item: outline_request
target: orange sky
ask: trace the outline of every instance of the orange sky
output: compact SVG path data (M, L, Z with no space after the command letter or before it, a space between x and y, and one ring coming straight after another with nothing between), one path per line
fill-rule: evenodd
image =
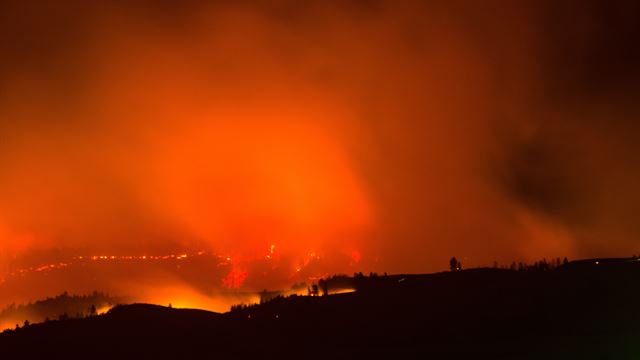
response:
M0 68L0 264L38 250L61 249L68 252L134 254L208 250L241 256L260 256L274 243L282 255L298 260L311 252L362 259L355 268L328 261L319 272L349 272L356 269L395 272L426 272L444 269L452 254L471 266L554 257L629 255L639 251L635 240L640 230L632 214L639 198L634 116L639 113L632 80L638 75L630 45L638 32L623 1L603 12L597 1L582 3L577 10L550 2L471 1L273 2L207 4L200 1L98 5L77 1L32 3L9 1L0 5L2 53Z

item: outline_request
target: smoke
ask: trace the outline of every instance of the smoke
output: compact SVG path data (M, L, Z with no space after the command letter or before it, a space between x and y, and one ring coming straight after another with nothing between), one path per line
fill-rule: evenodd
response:
M42 248L84 249L87 253L163 253L180 249L205 249L235 256L257 256L274 243L284 256L297 260L312 252L342 256L356 251L369 270L396 272L422 272L442 269L453 254L470 266L560 256L626 255L636 250L637 221L633 218L637 201L636 89L638 50L632 45L639 32L626 3L617 3L604 13L596 0L567 6L550 2L451 2L393 1L215 3L162 1L98 5L75 1L27 4L7 1L0 8L2 59L0 63L0 263ZM341 272L354 270L332 264L320 272Z

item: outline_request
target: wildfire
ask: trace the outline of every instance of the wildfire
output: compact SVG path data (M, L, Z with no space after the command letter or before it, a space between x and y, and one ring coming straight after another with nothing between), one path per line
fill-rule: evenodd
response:
M110 305L107 305L100 307L97 309L96 308L96 313L97 315L101 315L106 313L114 306Z
M45 272L64 268L69 266L73 263L67 262L60 262L56 263L27 267L18 269L10 272L5 276L0 279L0 284L4 283L9 277L23 276L29 273L34 272Z
M222 280L224 286L230 289L238 289L246 279L249 273L245 271L233 270L228 274L228 276Z
M141 254L137 255L107 254L93 254L70 257L61 261L13 269L8 269L4 276L0 278L0 284L6 282L9 278L26 276L30 273L48 272L83 264L96 263L137 262L143 263L158 262L180 262L200 258L203 264L208 263L217 267L226 268L222 274L216 275L224 288L236 290L242 288L253 269L261 269L255 273L266 277L268 272L286 268L290 269L287 278L291 281L310 281L329 274L318 273L316 265L310 266L323 259L318 251L310 251L293 263L282 264L283 259L277 251L275 244L270 244L264 253L249 257L241 254L225 255L224 256L201 250L196 252L168 254ZM349 264L351 266L361 261L361 254L356 250L352 250L349 254L351 260ZM255 280L252 276L250 283L255 287ZM316 269L311 272L303 270L308 269ZM260 263L268 260L268 265ZM179 269L180 265L175 265Z
M190 257L203 256L209 255L221 260L221 257L209 254L203 251L199 251L194 254L186 254L146 255L103 255L75 256L69 260L62 262L47 264L42 264L16 269L7 273L4 277L0 278L0 284L4 283L8 278L25 275L29 273L38 272L45 272L62 269L85 261L90 261L94 262L103 261L121 261L125 260L132 261L138 261L142 260L146 261L151 260L182 260ZM230 258L225 259L230 260Z
M85 258L89 259L93 261L100 260L165 260L174 259L181 260L190 257L203 256L208 254L204 251L200 251L193 254L185 254L187 253L179 254L155 255L118 255L120 256L112 255L94 255L89 257L81 256L73 257L74 260L84 260Z

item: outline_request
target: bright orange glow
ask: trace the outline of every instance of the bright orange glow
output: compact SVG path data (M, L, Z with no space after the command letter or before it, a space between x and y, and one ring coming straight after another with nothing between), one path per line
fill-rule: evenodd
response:
M357 263L356 264L360 262L362 258L362 256L360 252L356 250L352 250L351 253L351 259L353 263Z
M248 293L217 293L208 295L197 291L185 284L176 283L175 285L154 287L153 289L149 288L143 288L139 296L141 301L166 306L170 305L175 308L186 308L203 309L218 312L224 312L228 311L232 305L241 303L248 304L259 303L259 295Z
M369 272L416 273L443 270L453 254L469 267L549 257L637 254L638 229L635 204L640 203L636 142L637 104L633 79L615 74L621 84L594 84L587 80L597 72L587 64L622 41L591 49L596 42L586 38L564 44L548 37L548 11L537 11L535 2L502 2L498 15L480 2L468 1L463 12L455 2L405 1L185 1L106 4L75 0L55 5L60 20L28 1L9 1L7 7L16 18L2 24L0 80L0 307L62 293L84 293L101 290L165 302L175 290L189 295L173 302L206 303L215 292L246 292L282 288L337 273ZM601 28L598 15L585 11L584 30L567 33L588 34ZM571 67L576 57L588 60L570 72L558 67L563 53ZM156 297L153 287L172 289ZM599 96L602 88L615 90Z
M98 315L102 315L108 312L114 306L106 305L108 306L103 306L96 309L96 314Z
M351 288L349 289L342 289L331 291L329 293L330 295L341 294L355 292L356 290Z

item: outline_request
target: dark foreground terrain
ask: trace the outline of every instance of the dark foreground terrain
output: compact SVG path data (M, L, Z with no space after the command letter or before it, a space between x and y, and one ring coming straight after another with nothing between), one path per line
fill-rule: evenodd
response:
M361 278L355 282L358 292L327 296L277 298L264 304L221 314L197 310L183 310L139 304L116 307L106 315L77 320L55 321L33 325L0 335L0 358L54 358L89 359L98 357L159 359L220 358L423 358L429 354L429 358L582 359L640 359L640 261L623 259L576 262L548 271L515 271L495 269L477 269L429 275L398 275Z

